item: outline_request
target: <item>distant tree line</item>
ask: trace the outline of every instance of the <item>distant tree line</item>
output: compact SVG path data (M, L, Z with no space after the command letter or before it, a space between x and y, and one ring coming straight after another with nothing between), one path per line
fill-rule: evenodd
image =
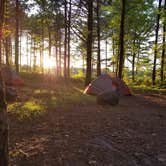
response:
M87 85L91 80L93 68L96 67L96 75L99 76L102 72L101 65L105 60L106 68L107 69L111 68L111 72L115 72L122 79L127 66L132 74L132 79L134 83L136 77L139 72L145 69L152 75L151 79L154 86L156 82L156 78L160 77L160 82L165 81L165 21L165 0L159 0L156 6L157 1L151 0L142 0L144 1L135 0L131 1L127 0L84 0L86 1L78 0L36 0L32 1L24 0L6 0L4 8L4 21L3 36L1 44L1 56L4 64L14 66L17 72L19 73L23 56L21 51L22 43L22 37L26 35L27 45L26 53L27 59L27 70L32 71L37 71L37 59L40 59L39 67L42 74L44 71L45 51L47 50L49 57L55 57L55 72L56 76L70 77L71 61L73 54L71 50L73 43L77 43L77 51L81 52L81 56L83 63L83 70L85 74L85 84ZM101 48L101 41L105 41L106 45L110 42L112 48L109 55L103 59ZM33 13L31 8L36 8L37 12ZM125 65L129 62L129 66Z

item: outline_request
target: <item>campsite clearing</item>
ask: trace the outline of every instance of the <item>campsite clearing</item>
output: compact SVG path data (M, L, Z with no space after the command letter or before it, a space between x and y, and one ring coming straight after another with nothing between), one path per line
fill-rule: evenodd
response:
M166 96L158 94L143 94L137 93L132 96L125 96L120 99L120 103L117 107L105 106L98 106L94 96L88 96L82 93L83 89L82 82L76 81L65 81L57 80L46 85L45 81L31 82L26 81L28 84L21 88L20 97L16 104L9 104L10 132L10 164L20 166L86 166L90 165L95 166L166 166L166 134L165 130L166 126Z

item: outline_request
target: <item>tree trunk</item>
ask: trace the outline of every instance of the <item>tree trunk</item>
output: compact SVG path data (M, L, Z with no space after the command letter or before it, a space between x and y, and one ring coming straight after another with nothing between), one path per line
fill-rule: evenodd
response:
M86 73L85 86L86 86L91 82L91 78L92 70L91 72L92 66L91 62L92 56L92 46L93 30L93 0L89 0L87 1L88 5L88 28L87 43L87 50L86 65Z
M30 40L30 48L29 61L29 69L31 72L31 60L32 48L32 35L31 33Z
M66 79L67 75L67 0L65 0L64 4L65 6L65 24L64 22L65 26L65 32L64 45L64 76Z
M84 76L85 74L85 56L83 52L82 59L82 68L83 66L82 70Z
M125 0L121 0L121 8L122 6L121 11L121 16L120 29L119 44L120 47L119 52L120 50L119 55L119 67L118 74L119 78L122 78L122 74L124 63L124 30L125 14Z
M161 64L161 76L160 77L162 83L164 79L164 71L165 57L165 46L166 48L165 39L166 29L166 25L164 21L163 26L163 39L162 44L163 42L162 51ZM165 0L164 5L164 11L166 11L166 0Z
M8 154L8 123L7 110L7 106L5 96L5 90L4 92L5 86L2 79L3 79L1 72L0 75L1 73L0 78L0 165L3 166L8 166L8 157L9 159Z
M44 59L44 24L42 19L42 26L41 39L41 64L42 74L44 74L44 67L43 63Z
M5 47L6 59L6 63L9 67L10 62L9 64L9 60L10 48L10 47L10 37L9 36L5 38Z
M140 60L140 43L142 42L138 41L138 45L137 56L137 63L136 61L137 64L135 73L137 76L138 72L138 67Z
M133 46L133 51L132 49L133 54L132 65L132 80L134 83L135 79L135 60L136 56L135 47L135 39L134 37Z
M62 62L61 64L62 60L62 56L61 45L61 40L62 36L61 38L62 33L61 35L61 29L59 29L59 76L63 75L62 74Z
M68 66L67 72L67 76L70 77L70 47L71 33L71 9L72 11L71 6L71 0L69 2L69 6L68 19L68 63L67 68Z
M49 42L49 59L51 56L51 46L52 48L51 44L52 46L51 37L51 31L49 27L48 26L48 30Z
M26 50L27 62L27 72L29 70L28 68L29 60L28 62L29 49L29 43L28 45L29 39L28 34L27 32L26 41Z
M33 41L34 41L33 45L34 43L33 48L33 70L35 73L36 69L36 44L35 35Z
M5 38L5 51L6 63L9 67L9 62L10 48L10 35L7 35ZM8 16L9 10L8 4L6 1L5 6L5 13L4 24L7 25L8 25L9 19L9 14Z
M0 165L3 166L8 166L9 162L8 164L8 122L7 111L7 107L5 93L5 87L2 74L1 65L1 61L0 63ZM2 30L4 14L4 10L5 0L0 0L0 42L2 38ZM1 54L0 55L0 60L1 58ZM0 51L1 52L1 49Z
M108 58L107 51L107 47L108 43L106 38L105 45L105 72L107 73L108 64L107 63Z
M115 46L114 37L112 37L112 49L113 53L112 51L113 55L113 58L115 55L115 48L114 44ZM113 73L115 73L115 69L116 63L114 58L113 61L112 59L113 65L112 64L113 67Z
M98 46L97 55L97 76L100 76L101 74L101 66L100 51L100 0L97 0L97 42Z
M16 30L15 28L15 62L16 72L19 73L19 0L16 0L15 16L16 25L15 26Z
M55 75L58 76L59 74L59 69L58 56L58 42L57 41L58 37L57 28L56 31L54 34L55 46L54 44L55 50L55 60L56 64L55 71Z
M158 43L158 38L159 24L160 18L161 4L162 0L159 0L158 11L156 22L155 38L155 43L154 58L153 66L152 79L152 84L155 85L156 77L156 64L158 49L157 45Z
M22 32L21 27L19 33L20 31L19 36L20 36L19 47L19 69L21 69L22 60L21 53L22 55L21 51L22 47L21 49L22 43L21 45L22 41L21 40Z

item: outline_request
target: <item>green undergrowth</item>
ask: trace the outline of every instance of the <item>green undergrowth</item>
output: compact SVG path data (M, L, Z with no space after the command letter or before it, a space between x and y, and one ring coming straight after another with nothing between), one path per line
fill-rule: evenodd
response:
M20 88L20 100L14 103L8 104L8 111L12 114L16 115L16 118L17 116L19 120L29 119L33 119L36 117L45 115L46 112L50 110L56 111L59 109L64 111L68 111L74 109L77 105L77 108L82 107L89 105L96 105L96 97L87 95L83 93L84 89L84 82L82 78L83 77L76 78L72 77L71 79L57 78L50 78L50 77L39 74L32 74L28 73L24 74L23 73L23 78L26 83L23 87ZM157 86L153 87L152 86L132 84L130 82L129 87L133 90L134 94L135 92L144 93L149 93L166 94L166 88L162 88Z
M39 89L34 91L34 94L33 94L36 99L40 99L45 107L49 109L62 108L66 109L73 106L78 105L82 105L91 104L95 103L95 97L84 94L82 89L81 89L74 87L69 86L67 91L66 86L64 86L59 89L55 90L49 90L43 89L45 90L39 90Z
M75 106L80 107L92 104L96 104L96 99L94 96L90 96L83 93L84 89L84 85L82 80L80 78L79 80L75 78L68 79L58 78L60 79L48 80L51 78L44 77L40 75L35 77L36 78L32 78L27 73L26 77L24 74L24 81L27 83L22 87L20 88L21 100L14 103L8 104L8 112L17 116L19 120L32 119L36 117L44 115L47 111L60 109L65 111L73 109Z
M29 119L33 119L35 117L42 115L45 111L44 106L41 102L40 100L32 99L34 100L30 100L25 102L17 102L10 104L8 104L8 112L13 114L17 116L19 120Z
M153 93L166 95L166 88L164 88L156 86L152 86L148 85L150 86L142 85L128 85L130 86L132 90L137 92L138 91L142 93Z

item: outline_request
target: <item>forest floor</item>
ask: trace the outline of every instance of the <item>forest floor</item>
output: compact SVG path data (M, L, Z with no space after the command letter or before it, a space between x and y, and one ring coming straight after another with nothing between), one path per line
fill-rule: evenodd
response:
M159 94L155 94L151 92L147 93L134 92L133 96L120 97L120 102L118 106L100 106L96 104L96 100L94 96L88 96L83 93L83 82L76 80L68 80L64 82L63 80L55 80L53 81L45 79L34 78L28 77L26 85L20 88L17 102L8 104L10 130L9 134L10 166L166 166L166 95Z

